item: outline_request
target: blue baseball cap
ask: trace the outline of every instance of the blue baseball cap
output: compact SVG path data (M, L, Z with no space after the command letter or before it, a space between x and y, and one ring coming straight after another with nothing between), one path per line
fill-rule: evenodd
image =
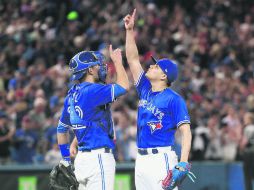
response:
M156 60L152 55L151 57L152 59L155 64L159 65L159 66L162 70L167 76L168 81L172 83L173 82L177 79L178 73L178 69L177 64L170 60L165 58L164 59Z

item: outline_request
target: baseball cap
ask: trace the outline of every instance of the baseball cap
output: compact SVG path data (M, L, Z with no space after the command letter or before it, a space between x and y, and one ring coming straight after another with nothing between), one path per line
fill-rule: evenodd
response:
M169 59L163 58L165 59L156 60L152 55L151 57L152 59L155 64L159 65L159 66L162 70L167 76L167 78L169 82L173 82L177 79L178 73L178 69L177 64L172 61Z

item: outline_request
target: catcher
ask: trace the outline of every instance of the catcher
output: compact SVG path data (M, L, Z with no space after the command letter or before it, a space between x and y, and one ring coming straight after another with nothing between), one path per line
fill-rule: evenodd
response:
M122 63L122 55L120 49L113 50L111 45L109 49L110 56L113 61L116 71L116 83L112 84L105 84L107 70L104 61L104 56L99 52L95 51L86 51L80 52L72 58L69 65L72 72L72 76L71 80L75 81L75 85L70 89L65 99L64 106L57 129L57 135L59 147L63 158L59 165L54 168L50 175L50 182L51 190L94 190L98 189L103 190L113 190L115 173L115 160L112 152L115 147L114 138L114 131L113 122L110 109L110 103L114 101L120 96L126 93L129 87L129 83L128 78ZM74 173L71 165L70 154L70 146L68 142L68 131L70 128L74 131L78 146L78 152L74 163L75 169Z

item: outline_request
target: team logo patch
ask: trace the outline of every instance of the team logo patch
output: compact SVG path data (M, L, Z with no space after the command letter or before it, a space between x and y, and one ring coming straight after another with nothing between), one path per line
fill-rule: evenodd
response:
M156 121L154 122L150 122L146 123L150 126L151 133L153 133L157 130L160 130L163 126L161 123L161 121Z

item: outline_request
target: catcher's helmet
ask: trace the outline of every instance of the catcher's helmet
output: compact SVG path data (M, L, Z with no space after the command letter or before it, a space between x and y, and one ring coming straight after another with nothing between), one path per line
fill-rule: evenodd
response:
M104 82L106 77L107 71L106 65L104 63L104 58L103 54L97 51L82 51L75 55L70 61L69 66L70 71L71 69L72 75L71 80L78 80L83 77L87 69L91 67L96 65L100 65L100 69L98 74L101 81Z
M173 82L177 79L178 73L178 69L177 64L170 60L165 58L164 59L156 60L152 55L152 60L153 60L155 64L159 65L159 66L162 70L167 76L168 81L172 83Z

